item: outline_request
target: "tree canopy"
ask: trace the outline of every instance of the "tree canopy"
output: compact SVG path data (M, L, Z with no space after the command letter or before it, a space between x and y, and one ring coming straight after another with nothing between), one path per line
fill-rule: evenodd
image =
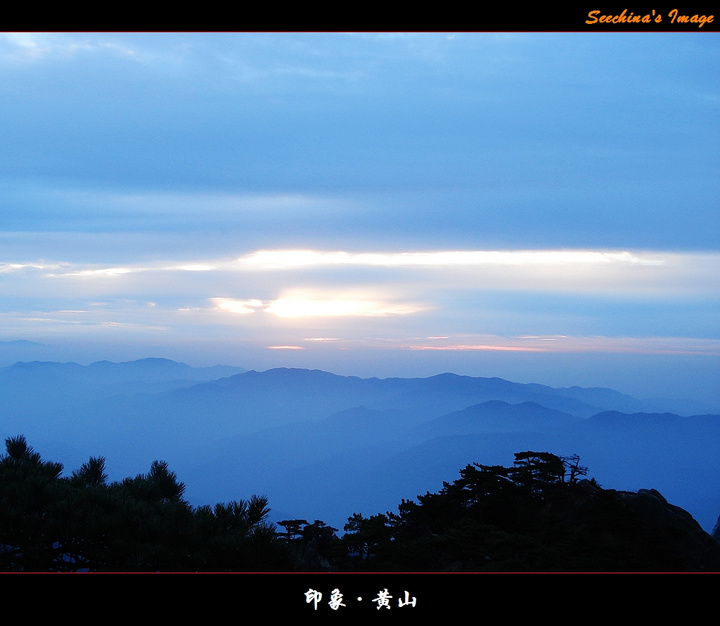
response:
M283 530L268 522L270 510L266 496L252 495L249 499L192 507L183 497L185 486L163 460L152 462L148 473L109 482L104 457L92 457L66 478L62 464L43 460L22 436L5 439L5 454L0 455L0 571L159 571L428 571L694 571L712 568L720 572L720 545L702 530L687 512L668 504L657 492L644 490L637 494L602 489L575 456L562 457L548 452L527 451L516 453L512 466L469 464L459 472L459 478L436 492L401 501L396 511L364 516L357 512L349 517L342 536L321 520L289 519L277 523Z
M517 452L512 467L471 464L460 471L460 478L451 483L445 482L440 492L418 496L417 501L403 500L396 511L364 517L357 513L349 518L343 539L347 549L341 569L360 571L680 571L720 567L720 548L687 513L670 505L658 494L637 494L602 489L594 479L586 480L587 468L581 466L577 455L562 457L546 452Z
M148 473L108 483L104 458L95 456L66 478L61 464L42 460L22 436L6 439L6 453L0 459L0 569L4 571L274 571L294 568L294 557L267 519L269 511L267 498L261 496L210 506L192 507L182 498L185 487L164 461L153 461Z

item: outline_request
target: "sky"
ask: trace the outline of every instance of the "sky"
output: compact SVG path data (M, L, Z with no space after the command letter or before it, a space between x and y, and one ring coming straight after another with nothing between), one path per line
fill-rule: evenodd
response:
M686 397L720 404L720 37L719 33L379 33L21 33L0 33L0 365L36 358L80 362L165 357L195 365L230 364L247 368L306 367L365 377L426 376L447 372L563 386L609 386L638 397Z

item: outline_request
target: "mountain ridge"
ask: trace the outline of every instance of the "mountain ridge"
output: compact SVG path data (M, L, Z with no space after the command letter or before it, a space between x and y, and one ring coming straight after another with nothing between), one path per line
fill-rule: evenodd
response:
M652 487L698 517L704 527L713 527L720 511L720 499L712 487L720 478L720 463L715 444L720 438L720 415L684 416L666 411L653 413L654 406L607 388L556 388L536 383L517 383L496 377L471 377L448 372L429 377L399 378L344 376L318 369L278 368L262 371L248 370L214 378L233 371L191 367L168 360L151 358L117 364L103 360L87 366L44 362L0 368L0 423L5 437L22 434L67 466L80 466L91 455L101 454L114 461L110 471L123 476L143 471L154 459L167 460L188 482L187 496L199 504L245 497L260 490L270 497L271 505L291 515L308 515L339 525L359 505L411 499L445 479L441 474L475 461L501 463L515 451L525 449L547 450L560 455L580 454L602 483L627 489ZM146 369L165 372L158 380L136 375ZM176 377L181 371L194 373L195 379ZM630 413L619 410L627 407L644 409Z

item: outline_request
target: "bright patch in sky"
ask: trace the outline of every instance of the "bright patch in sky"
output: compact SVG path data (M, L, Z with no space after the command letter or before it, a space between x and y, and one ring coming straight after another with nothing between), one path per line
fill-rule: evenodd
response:
M469 266L500 265L523 266L581 264L579 265L617 263L624 264L657 265L665 263L661 257L650 255L639 255L624 251L555 250L452 251L381 253L352 253L340 251L328 252L309 250L262 250L239 259L239 264L261 269L287 269L317 266L337 266L348 265L393 267L404 266Z
M259 309L264 308L263 302L256 300L241 301L228 298L211 298L210 300L217 308L237 314L250 314L255 312Z
M413 307L389 304L371 300L345 299L313 299L289 297L276 300L267 307L266 311L279 317L287 317L291 318L302 317L373 316L396 315L404 315L416 311Z
M265 303L259 300L242 301L225 298L212 298L211 301L220 309L239 314L247 314L262 311L281 318L326 317L405 315L416 312L418 307L385 303L378 300L359 299L352 297L341 298L325 297L320 296L314 297L286 296Z
M0 34L0 188L0 342L27 340L53 347L63 344L67 360L102 359L161 356L187 361L228 361L245 368L287 364L395 375L443 370L486 375L507 362L506 377L534 362L540 375L573 382L578 375L593 379L601 361L608 380L663 388L691 380L698 395L720 387L720 245L720 124L720 40L716 33L32 33ZM639 366L635 354L654 359Z

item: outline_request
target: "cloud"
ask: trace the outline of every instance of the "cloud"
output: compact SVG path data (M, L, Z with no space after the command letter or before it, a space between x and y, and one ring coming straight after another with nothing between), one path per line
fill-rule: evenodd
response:
M0 33L0 42L2 42L2 57L9 60L36 63L46 59L58 60L58 58L69 59L83 53L108 52L125 57L135 57L138 51L126 43L120 43L118 39L106 40L103 35L97 34L90 35L82 34L77 35L44 33L20 32L16 33Z
M677 328L683 315L706 335L718 326L707 313L718 300L717 286L720 282L720 253L658 252L631 250L465 250L372 252L337 250L261 250L233 258L186 257L184 252L175 253L176 258L133 263L102 264L47 260L6 259L0 266L7 310L10 306L45 310L83 308L96 301L117 303L122 299L156 302L158 311L207 309L222 313L279 319L420 317L439 326L428 328L428 335L440 335L461 325L493 324L488 330L514 324L527 335L561 331L560 322L571 323L567 330L575 333L581 324L603 325L601 331L638 328L649 319L653 328L661 328L655 320L663 316Z
M306 250L259 250L237 259L237 268L252 271L283 272L315 271L360 268L386 270L386 280L402 280L405 285L429 286L470 290L486 289L589 293L631 292L635 295L658 293L716 293L716 286L720 280L720 253L683 253L621 250L463 250L376 252Z
M406 315L418 312L422 308L416 305L400 304L376 300L360 299L351 297L345 298L314 298L289 296L277 299L266 308L267 312L283 318L324 317L370 317Z
M405 346L404 349L419 351L451 351L455 352L476 351L491 351L514 352L543 352L547 350L543 348L515 346L480 344L460 344L458 345L437 346L427 345L413 345Z
M477 351L571 353L595 353L653 355L720 356L720 339L708 338L668 337L649 336L645 337L575 336L569 335L510 337L484 335L476 337L469 336L438 338L442 341L407 343L402 345L400 349L414 351L466 352Z
M261 269L289 269L307 267L352 265L363 266L406 267L499 266L546 266L615 264L632 265L661 265L665 263L662 255L640 254L626 251L566 250L455 250L420 252L415 251L378 253L356 253L341 251L298 250L261 250L239 258L238 263L242 266Z
M243 301L230 298L225 298L217 297L209 299L218 309L236 314L242 314L242 315L255 313L256 311L265 309L265 304L259 300L247 300Z
M413 314L423 309L419 305L402 304L376 299L361 298L351 295L346 296L315 293L314 296L308 293L303 295L288 295L265 302L258 300L241 300L217 297L209 299L217 309L243 315L259 312L267 313L279 318L349 317L376 317Z

